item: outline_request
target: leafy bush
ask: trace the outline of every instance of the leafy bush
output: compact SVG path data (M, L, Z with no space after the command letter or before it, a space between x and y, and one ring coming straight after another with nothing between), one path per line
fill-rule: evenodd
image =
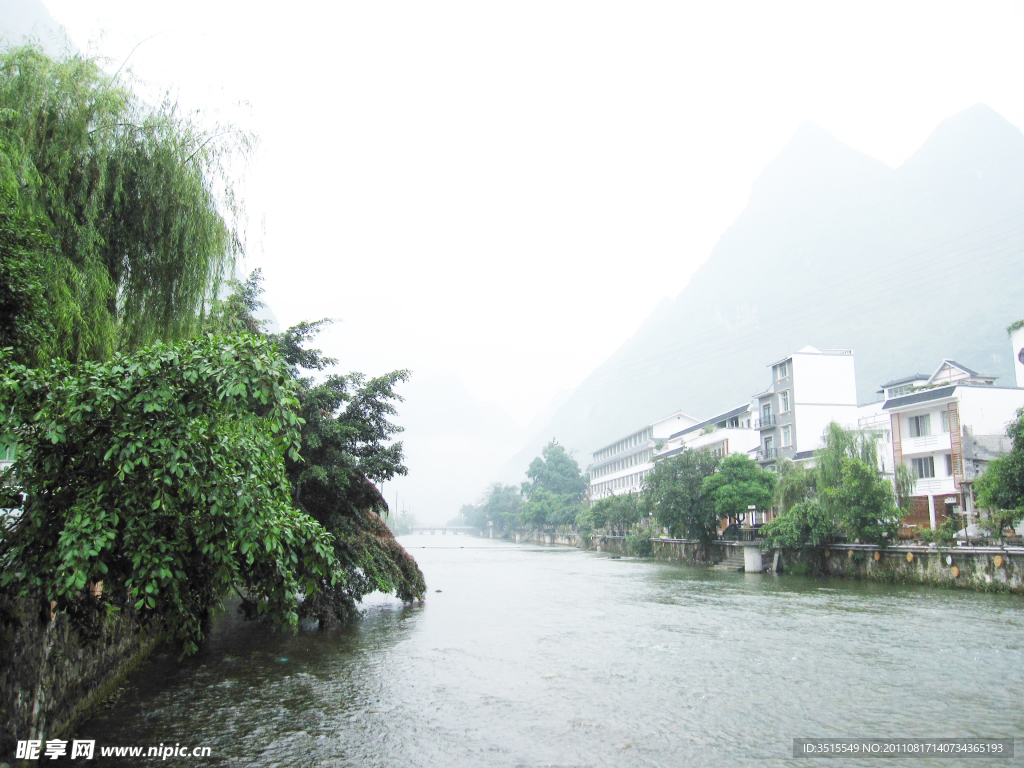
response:
M627 552L632 555L639 557L650 557L653 553L653 544L651 540L649 531L640 531L628 535L626 540Z
M896 504L892 484L883 477L878 465L874 443L833 423L827 427L824 436L825 447L815 453L816 466L809 470L788 470L780 480L777 493L783 511L761 529L769 546L794 547L809 546L819 548L841 539L882 544L895 540L900 511Z
M951 515L945 519L937 529L933 530L929 528L921 529L919 533L921 540L926 542L939 544L941 546L945 546L955 542L955 535L963 526L959 516Z
M59 361L46 370L31 370L10 363L9 352L0 352L0 432L14 436L18 447L16 484L26 495L21 516L0 543L0 588L10 596L55 600L59 610L77 607L89 582L103 581L107 605L132 607L145 615L159 615L187 652L194 652L203 636L202 621L212 607L232 588L239 587L258 615L288 626L298 622L298 601L336 583L342 576L332 552L332 538L315 520L293 508L284 466L284 453L296 454L299 436L292 380L270 341L247 335L153 346L102 364L88 363L76 369Z

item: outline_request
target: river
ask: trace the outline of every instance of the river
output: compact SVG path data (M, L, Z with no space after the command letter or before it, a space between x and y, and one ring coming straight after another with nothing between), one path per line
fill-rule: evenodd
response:
M526 546L462 536L405 536L401 539L425 572L430 595L423 605L408 606L383 598L369 601L361 620L339 631L281 634L227 612L217 619L209 640L197 656L181 661L163 652L154 655L98 715L82 725L75 737L107 745L209 746L211 759L107 760L108 765L372 766L575 766L892 765L892 760L793 759L792 740L798 737L1017 737L1017 760L915 759L911 765L1020 765L1024 755L1024 599L1012 596L788 576L732 573L550 547Z

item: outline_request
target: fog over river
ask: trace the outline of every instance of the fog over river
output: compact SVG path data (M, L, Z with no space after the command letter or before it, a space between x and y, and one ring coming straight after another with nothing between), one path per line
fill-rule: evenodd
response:
M97 740L97 745L183 745L212 747L212 759L153 760L154 765L320 766L578 766L893 765L892 760L793 759L794 737L1017 737L1017 754L1024 745L1024 601L1020 597L787 576L733 573L549 547L523 546L466 536L404 536L400 539L424 570L429 590L426 603L409 607L385 598L368 604L362 620L343 630L283 635L227 612L216 620L210 640L196 657L179 662L173 654L158 653L133 675L115 702L81 727L74 738ZM1024 762L1017 760L916 759L912 766L1003 765ZM110 766L147 763L111 758Z

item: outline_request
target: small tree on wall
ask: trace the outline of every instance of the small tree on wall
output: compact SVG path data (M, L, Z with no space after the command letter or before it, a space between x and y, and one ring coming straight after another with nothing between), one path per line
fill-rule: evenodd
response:
M657 463L654 469L645 480L643 494L643 508L654 516L658 523L668 529L671 536L680 536L698 541L700 557L707 559L710 555L710 545L717 537L719 516L712 489L705 485L705 480L714 475L720 463L720 458L705 450L685 450L681 454Z
M714 474L706 478L703 483L704 491L710 494L719 518L737 520L743 520L752 505L760 510L766 510L772 506L776 481L774 474L763 469L754 461L744 454L734 454L723 459Z
M1024 409L1019 409L1016 420L1008 424L1007 433L1012 441L1012 448L1010 452L991 462L985 472L975 483L975 488L978 495L977 502L980 507L990 510L989 514L998 535L1002 536L1004 528L1016 526L1024 517Z
M831 423L823 435L824 447L815 453L815 466L810 469L786 469L780 478L776 499L782 512L762 529L767 543L774 546L797 548L805 547L820 548L842 539L883 544L895 540L900 511L892 485L883 475L878 465L874 440Z

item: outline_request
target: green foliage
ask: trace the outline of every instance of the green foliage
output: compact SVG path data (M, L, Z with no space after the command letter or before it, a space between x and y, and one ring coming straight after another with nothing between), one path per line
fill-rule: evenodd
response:
M676 456L657 463L653 471L645 480L643 496L644 509L653 513L658 523L667 528L672 536L697 540L704 555L708 554L711 542L717 537L719 515L713 494L704 481L713 475L719 467L720 459L706 450L686 450Z
M895 501L891 483L884 479L878 467L877 453L872 439L843 429L833 422L825 429L823 448L815 453L815 467L809 470L786 467L780 477L776 498L780 501L780 514L761 529L767 543L772 546L791 547L820 547L843 539L882 544L894 540L900 513Z
M190 337L200 325L205 303L214 298L220 278L231 268L240 249L241 208L231 192L230 155L248 151L253 141L247 134L217 126L207 134L182 117L170 100L155 106L143 103L122 77L108 75L96 61L75 55L56 62L33 45L0 52L0 187L15 195L17 208L55 244L42 264L47 291L48 338L41 341L50 356L76 361L106 359L114 350L134 350L157 339L170 340Z
M893 484L897 505L904 514L908 514L911 508L912 500L916 484L916 479L911 469L905 464L902 463L894 467L894 477Z
M484 530L488 530L488 524L493 523L495 531L503 531L512 529L518 524L519 516L523 502L519 488L495 482L490 485L483 498L475 508L475 516L473 525Z
M463 504L460 508L458 515L449 522L449 525L456 526L464 526L481 527L476 525L477 513L477 509L475 505L471 504Z
M748 515L748 508L752 505L761 510L768 510L772 504L776 480L774 474L760 468L757 463L744 454L734 454L723 459L720 463L717 471L703 480L703 492L711 496L718 517L739 520Z
M581 474L579 465L561 445L553 440L542 449L542 456L534 458L527 471L528 481L522 484L522 495L526 500L518 516L519 525L537 530L549 526L573 525L579 512L580 504L588 483L587 478Z
M806 546L819 547L836 542L838 535L837 524L833 510L816 497L811 497L795 504L786 512L767 523L761 530L764 535L766 543L774 547L797 548Z
M1010 324L1006 329L1008 336L1014 332L1019 329L1024 328L1024 319L1021 319Z
M626 493L611 496L601 499L594 503L586 513L584 520L595 528L609 528L618 532L622 535L626 535L643 517L640 501L640 494Z
M650 557L653 553L653 544L648 530L642 530L628 535L626 541L626 548L628 553L634 556L641 557Z
M255 319L255 313L265 305L260 297L263 292L263 280L261 268L253 270L245 281L232 279L228 282L232 292L225 298L213 300L207 316L205 332L217 334L228 334L241 333L264 334L266 322Z
M955 534L964 527L959 515L950 515L935 530L927 529L920 530L920 536L923 541L928 542L935 542L941 546L952 545L955 541Z
M1012 440L1012 448L1010 452L989 463L985 472L975 483L978 506L988 510L1001 537L1003 528L1017 525L1024 517L1024 408L1018 411L1016 420L1008 426L1007 433Z
M597 506L600 503L583 502L576 516L575 524L580 533L585 536L590 536L597 530L603 529L607 524L606 508Z
M524 495L528 497L531 490L542 489L560 495L581 496L586 490L587 482L581 472L578 464L565 449L554 440L542 449L542 457L536 457L531 463L526 473L530 481L524 485Z
M158 344L104 363L87 363L76 369L61 361L46 369L31 370L12 364L9 353L2 353L0 380L1 429L18 440L17 485L26 495L22 515L0 544L0 586L11 596L57 600L58 609L78 612L88 583L102 580L107 603L163 618L170 634L183 642L185 652L194 652L202 638L202 619L229 589L239 586L254 613L284 625L296 625L300 598L333 586L342 576L334 561L332 538L321 525L291 506L283 456L296 457L300 442L298 405L289 371L269 341L249 335L207 338L169 346Z
M327 375L318 381L305 373L325 371L337 362L309 344L330 319L312 322L302 322L279 334L268 334L284 358L293 379L301 417L300 454L285 459L293 504L322 525L333 537L334 555L344 577L330 585L323 584L315 597L303 602L302 613L328 623L352 617L361 598L372 591L393 593L406 602L423 598L426 588L423 575L410 555L397 543L382 518L389 510L374 483L381 483L408 472L403 464L403 444L392 438L403 430L390 421L401 398L394 388L409 377L409 371L400 370L370 379L359 373ZM232 295L214 304L206 323L210 329L233 329L262 335L264 325L253 316L262 305L262 276L257 269L244 282L234 281Z
M775 505L779 512L785 513L798 503L802 502L814 493L817 476L812 472L808 471L803 463L797 464L787 459L782 459L777 464L777 475L775 495Z
M47 256L51 257L48 240L28 214L18 208L15 197L0 188L0 348L11 348L15 362L35 366L52 355L51 347L55 332L48 312L50 287L47 283Z

